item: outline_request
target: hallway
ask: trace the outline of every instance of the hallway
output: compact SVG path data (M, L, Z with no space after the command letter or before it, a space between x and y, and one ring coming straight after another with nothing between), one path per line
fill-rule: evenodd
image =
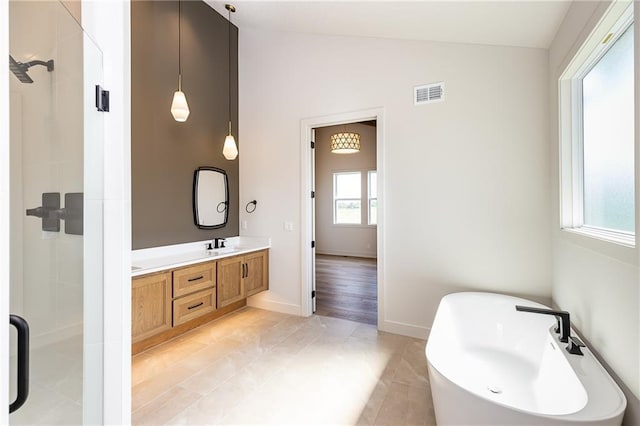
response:
M324 255L316 255L316 283L317 299L316 314L326 316L345 319L377 326L377 259Z

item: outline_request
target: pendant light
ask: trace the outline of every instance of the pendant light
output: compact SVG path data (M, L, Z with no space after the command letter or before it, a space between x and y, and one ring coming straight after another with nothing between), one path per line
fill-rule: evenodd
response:
M171 112L175 120L179 122L185 122L187 119L190 113L185 94L182 91L181 82L182 84L181 71L181 1L179 0L179 45L178 90L174 94L171 106Z
M353 132L348 132L344 131L346 132L341 132L331 135L330 140L330 148L332 153L339 154L347 154L356 153L360 151L360 134Z
M232 123L231 118L232 112L231 103L232 99L231 88L231 69L232 71L231 60L231 13L235 12L236 10L234 6L230 4L226 4L225 7L229 12L228 25L228 44L229 82L229 123L229 132L225 139L223 147L223 155L228 160L235 160L238 155L238 149L234 138L232 134Z

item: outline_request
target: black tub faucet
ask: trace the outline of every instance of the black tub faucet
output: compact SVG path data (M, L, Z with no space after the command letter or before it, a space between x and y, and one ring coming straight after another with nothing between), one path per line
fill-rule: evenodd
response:
M555 332L560 334L560 341L567 344L570 336L570 316L569 312L565 311L559 311L547 309L518 305L515 306L517 311L534 313L539 314L552 315L556 317L557 323L555 330Z

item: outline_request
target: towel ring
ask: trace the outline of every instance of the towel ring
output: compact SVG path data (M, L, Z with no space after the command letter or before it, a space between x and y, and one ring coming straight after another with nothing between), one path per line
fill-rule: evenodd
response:
M247 213L253 213L256 209L257 204L257 200L252 200L246 204L245 209ZM249 207L253 204L253 208Z

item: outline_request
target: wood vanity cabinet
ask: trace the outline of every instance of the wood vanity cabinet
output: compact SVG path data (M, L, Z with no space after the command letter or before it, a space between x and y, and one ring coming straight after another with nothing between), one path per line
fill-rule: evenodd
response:
M264 250L245 255L232 257L218 261L217 271L218 293L218 307L220 308L268 289L268 251Z
M132 340L134 343L171 329L172 325L171 304L171 273L169 272L134 279L132 283Z
M268 288L268 250L262 250L241 255L223 258L143 276L132 278L132 353L135 354L166 341L196 327L242 307L246 305L246 298Z

